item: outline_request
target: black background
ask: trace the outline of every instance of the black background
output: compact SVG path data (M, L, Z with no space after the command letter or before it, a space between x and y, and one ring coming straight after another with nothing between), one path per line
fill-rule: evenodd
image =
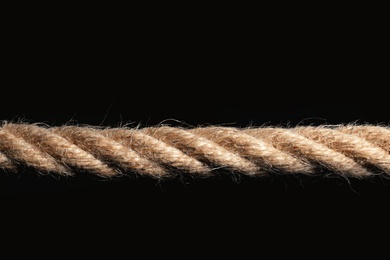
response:
M30 26L25 22L18 32L19 37L6 40L9 46L3 50L4 62L0 108L0 119L8 121L41 122L51 125L84 124L107 126L133 125L152 126L163 122L174 126L223 125L241 127L252 125L307 125L356 123L389 124L387 101L388 74L384 65L386 50L382 35L362 26L332 29L320 24L311 27L286 23L255 27L226 25L200 30L195 26L171 27L154 23L150 26L108 27L96 24L67 31L67 25L57 25L52 28L45 26ZM72 236L78 223L87 234L96 234L96 240L110 238L101 236L103 231L117 231L126 237L122 242L134 237L141 244L168 242L167 237L173 235L172 247L185 245L184 240L192 235L203 237L199 246L215 248L217 241L230 245L231 240L244 240L249 248L253 246L247 235L252 234L259 239L267 237L269 241L292 240L295 235L301 232L308 236L320 233L339 236L372 228L363 224L385 221L390 192L390 183L385 177L362 180L336 178L312 179L281 176L253 179L228 175L217 179L197 180L170 180L158 182L148 178L104 180L84 175L65 179L28 172L17 175L1 172L0 177L0 191L4 216L26 229L34 227L32 232L42 232L38 226L50 226ZM335 228L329 230L325 227L329 224Z

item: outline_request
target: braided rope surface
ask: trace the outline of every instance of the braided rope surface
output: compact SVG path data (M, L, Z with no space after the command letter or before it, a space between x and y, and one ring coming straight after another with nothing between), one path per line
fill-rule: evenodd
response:
M212 176L220 169L251 176L265 176L272 173L316 175L329 171L345 177L364 178L375 175L390 176L390 128L385 126L365 125L332 125L316 126L236 128L215 126L186 128L163 126L139 128L100 128L88 126L69 126L51 127L32 124L24 124L4 123L0 128L0 167L5 172L19 173L27 167L42 173L48 173L62 175L74 175L80 172L84 172L108 178L133 173L158 178L168 178L174 176L179 172L191 176L207 177Z

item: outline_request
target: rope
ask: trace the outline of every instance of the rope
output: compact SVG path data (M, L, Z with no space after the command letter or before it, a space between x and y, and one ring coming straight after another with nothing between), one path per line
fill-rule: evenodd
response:
M105 177L110 177L133 173L158 178L166 178L174 176L178 173L191 176L208 177L213 176L221 169L250 176L265 176L271 173L316 175L329 171L345 177L363 178L375 175L390 175L390 127L367 125L305 126L288 128L278 127L240 128L209 126L211 127L184 128L164 126L140 128L104 128L71 126L51 127L28 124L5 123L0 128L0 166L4 172L19 173L29 168L39 172L69 176L84 172Z

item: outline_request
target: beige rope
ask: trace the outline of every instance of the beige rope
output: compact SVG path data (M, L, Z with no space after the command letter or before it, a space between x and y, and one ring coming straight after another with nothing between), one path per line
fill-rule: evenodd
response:
M218 169L222 169L250 176L263 176L273 173L317 175L325 171L330 171L345 177L363 178L375 175L390 175L390 128L382 126L362 125L351 125L285 128L281 127L239 128L225 127L209 127L183 128L162 126L137 129L133 128L104 128L71 126L47 127L30 124L21 124L5 123L0 128L0 166L6 172L21 172L26 166L40 172L64 175L72 175L78 172L85 172L105 177L118 176L132 172L157 178L165 178L173 176L177 173L204 177L213 176Z

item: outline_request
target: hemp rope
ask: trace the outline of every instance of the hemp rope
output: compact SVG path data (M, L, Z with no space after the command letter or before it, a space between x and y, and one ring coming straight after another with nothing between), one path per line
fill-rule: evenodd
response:
M193 176L206 177L213 176L218 169L222 169L250 176L265 176L273 172L288 174L296 174L317 175L326 171L346 177L364 178L375 175L390 176L390 128L385 126L363 125L300 126L288 128L284 127L267 127L245 128L221 127L217 126L186 128L163 126L139 128L106 128L71 126L51 127L28 124L3 123L0 129L0 166L4 172L20 172L27 167L39 172L69 176L81 171L105 177L120 176L131 172L156 178L169 178L178 173Z

